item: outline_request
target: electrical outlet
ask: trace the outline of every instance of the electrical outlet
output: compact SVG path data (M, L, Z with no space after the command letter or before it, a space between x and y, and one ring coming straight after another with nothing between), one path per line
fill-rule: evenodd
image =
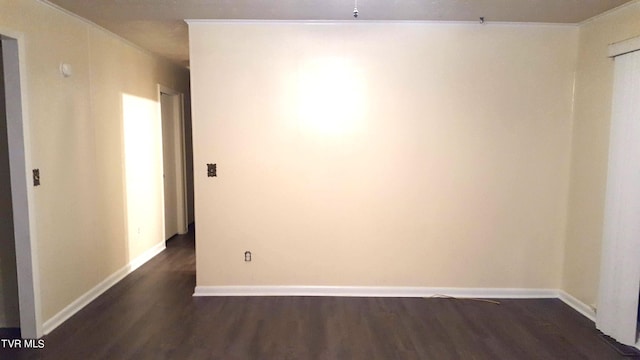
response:
M244 256L244 261L247 262L251 262L252 258L252 255L250 251L245 251Z
M210 177L217 177L217 164L207 164L207 176Z

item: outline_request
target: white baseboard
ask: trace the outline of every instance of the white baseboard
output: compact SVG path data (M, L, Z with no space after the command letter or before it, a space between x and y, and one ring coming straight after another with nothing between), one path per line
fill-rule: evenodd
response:
M595 322L595 312L592 308L566 292L562 290L554 289L493 288L441 288L419 287L374 287L352 286L197 286L193 295L198 297L203 296L330 296L353 297L435 297L439 295L463 298L501 298L505 299L546 298L557 298L590 320Z
M558 298L578 312L592 321L595 322L596 316L595 311L591 307L579 300L573 296L562 290L558 291Z
M129 274L138 268L161 252L166 248L165 241L162 241L143 253L143 254L134 259L128 264L105 279L97 285L81 296L51 318L44 322L43 327L44 335L48 334L79 311Z
M193 296L333 296L356 297L434 297L440 295L468 298L558 298L558 290L548 289L491 288L441 288L419 287L374 287L352 286L196 286Z
M128 272L130 273L134 271L147 262L166 249L166 241L162 241L151 248L136 258L131 261L128 266L125 266L125 268L128 268Z

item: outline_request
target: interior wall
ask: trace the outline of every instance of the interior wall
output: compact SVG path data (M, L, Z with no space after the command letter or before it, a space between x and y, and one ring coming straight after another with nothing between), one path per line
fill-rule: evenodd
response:
M20 326L17 280L15 239L14 234L10 175L9 168L9 161L7 132L6 111L5 103L3 62L2 55L2 44L0 40L0 328L14 328Z
M48 320L79 297L162 240L161 221L145 222L137 238L128 236L128 220L132 215L127 212L127 202L124 143L125 96L141 99L141 103L150 102L157 108L157 84L188 93L188 71L139 49L103 30L39 1L31 0L22 1L0 0L0 34L4 30L20 35L24 46L26 123L30 136L31 166L40 169L42 185L32 189L33 195L43 321ZM158 112L142 112L141 122L161 121ZM60 75L59 67L62 62L72 65L73 75L67 78ZM158 187L155 181L149 187Z
M234 285L305 285L560 288L563 257L571 132L572 101L578 30L575 26L400 23L219 23L191 22L190 30L194 157L196 170L197 286ZM218 178L206 178L205 163L218 163ZM244 263L243 252L253 251L253 262Z
M628 5L583 23L580 27L578 64L577 63L570 186L563 286L566 291L586 304L596 305L599 281L608 154L614 67L614 60L608 57L608 45L640 35L640 2L635 1Z

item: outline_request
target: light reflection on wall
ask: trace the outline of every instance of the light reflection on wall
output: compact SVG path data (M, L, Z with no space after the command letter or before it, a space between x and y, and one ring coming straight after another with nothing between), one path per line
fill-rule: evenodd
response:
M123 93L122 98L125 164L125 185L127 216L127 226L129 259L135 259L145 250L164 239L163 230L163 180L162 157L162 132L159 110L159 106L157 102Z
M362 125L362 120L366 110L365 103L366 89L362 70L346 59L335 57L318 59L310 61L302 66L298 75L298 118L304 130L330 135L339 135L352 133L358 130Z

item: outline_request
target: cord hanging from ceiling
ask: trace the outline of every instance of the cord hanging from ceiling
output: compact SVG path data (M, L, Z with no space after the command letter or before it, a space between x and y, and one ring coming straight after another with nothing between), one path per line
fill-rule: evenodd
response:
M357 0L353 0L355 1L354 4L353 17L355 18L359 17L358 16L359 10L358 12L357 5L358 1Z

